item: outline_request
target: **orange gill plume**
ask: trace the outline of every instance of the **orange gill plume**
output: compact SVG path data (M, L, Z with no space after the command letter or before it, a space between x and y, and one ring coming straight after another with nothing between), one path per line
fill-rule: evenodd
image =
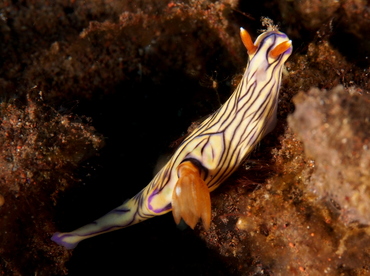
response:
M189 161L186 161L180 165L179 164L178 171L179 177L172 195L172 206L174 219L177 225L179 224L182 218L188 226L190 226L193 230L199 219L202 219L203 226L206 231L209 230L211 218L211 203L209 190L205 182L201 177L200 170L193 164Z

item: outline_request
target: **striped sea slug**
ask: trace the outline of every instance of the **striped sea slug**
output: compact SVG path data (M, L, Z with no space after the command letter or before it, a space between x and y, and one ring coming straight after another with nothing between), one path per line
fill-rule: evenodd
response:
M71 232L53 234L52 240L69 249L74 248L80 241L103 233L130 226L152 217L164 214L172 210L175 222L179 223L182 218L192 229L201 218L204 229L209 230L211 219L211 207L210 192L217 188L221 183L235 171L265 134L272 130L275 123L279 91L283 67L292 51L291 40L283 33L278 31L276 27L268 23L268 28L253 42L247 31L241 28L240 32L242 41L247 49L249 57L249 61L242 79L236 89L227 101L219 109L200 124L179 146L172 157L147 186L132 198L121 205L95 221Z

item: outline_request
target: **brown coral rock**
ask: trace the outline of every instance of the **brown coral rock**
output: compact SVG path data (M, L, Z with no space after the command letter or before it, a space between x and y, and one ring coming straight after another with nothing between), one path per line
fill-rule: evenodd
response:
M370 158L369 145L370 125L370 114L368 106L370 99L367 94L359 95L354 86L348 89L339 86L330 91L311 89L307 95L300 94L295 97L296 111L289 119L289 123L303 141L307 156L315 160L317 169L311 178L309 188L320 197L327 197L339 204L342 218L345 222L357 221L364 224L370 224L370 176L369 172Z

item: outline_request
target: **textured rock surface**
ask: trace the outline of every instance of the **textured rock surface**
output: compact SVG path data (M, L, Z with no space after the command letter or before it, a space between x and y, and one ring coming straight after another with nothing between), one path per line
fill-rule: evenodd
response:
M341 218L345 223L356 221L362 224L370 225L370 177L369 173L370 157L369 147L370 121L370 110L368 106L370 99L368 94L360 94L354 86L346 89L342 86L338 86L329 91L316 89L312 89L306 94L300 93L293 99L297 110L287 119L290 125L303 142L306 155L313 159L317 168L310 178L308 189L321 198L326 198L341 214Z
M261 1L251 4L247 1L143 1L101 0L81 1L59 0L46 2L39 0L9 1L0 2L0 92L1 96L0 169L0 275L49 275L124 274L130 265L141 260L140 274L158 273L162 275L364 275L370 274L369 187L369 71L369 13L366 1ZM233 90L248 58L238 35L239 27L243 26L256 37L261 15L271 17L293 41L294 52L287 63L280 96L277 128L263 140L244 166L212 194L213 221L209 232L176 229L171 214L83 242L74 251L66 251L49 240L55 230L68 231L94 220L137 192L149 182L158 159L170 150L191 123L217 109Z

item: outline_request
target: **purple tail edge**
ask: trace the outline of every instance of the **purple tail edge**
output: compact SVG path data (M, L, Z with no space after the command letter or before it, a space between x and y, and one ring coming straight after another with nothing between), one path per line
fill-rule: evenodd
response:
M58 244L59 245L63 246L67 249L74 249L77 245L79 243L69 243L65 241L64 240L65 237L72 236L71 234L65 234L58 232L57 232L52 235L51 240Z

